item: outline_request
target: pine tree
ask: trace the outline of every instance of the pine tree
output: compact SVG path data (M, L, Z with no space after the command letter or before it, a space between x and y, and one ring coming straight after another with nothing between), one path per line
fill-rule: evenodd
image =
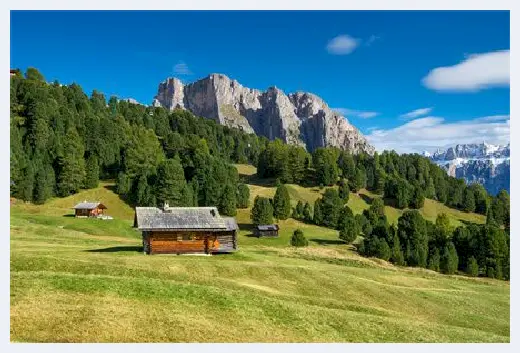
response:
M343 222L339 234L339 238L343 240L347 243L352 243L357 237L359 233L359 228L355 221L354 217L346 217Z
M456 250L454 244L450 241L444 248L443 253L441 259L440 267L443 273L449 274L453 274L457 271L458 265L458 258Z
M128 176L123 172L119 172L117 179L116 186L116 190L118 195L125 196L130 192L131 185L131 182Z
M182 190L186 187L186 182L183 169L179 159L167 159L159 165L157 172L157 179L155 187L155 196L157 201L160 205L167 203L171 206L183 206Z
M35 179L35 174L32 162L28 162L27 167L23 171L22 176L23 176L17 188L18 198L19 198L25 201L33 201L33 194Z
M435 248L435 249L431 255L430 256L428 264L428 269L439 272L440 270L440 253L438 248Z
M464 191L464 195L462 207L465 212L474 212L476 207L475 202L475 197L474 193L472 189L468 187L466 187Z
M249 188L246 184L240 183L238 186L237 207L241 209L250 207L249 206L249 202L250 194Z
M323 223L322 203L322 199L320 198L315 201L314 207L313 220L314 224L318 225L322 225Z
M404 265L404 258L400 244L399 238L396 233L395 235L394 233L393 243L391 253L391 257L390 259L395 265L402 266Z
M65 154L59 160L59 165L58 182L57 187L59 196L67 196L76 192L84 185L85 173L84 146L75 128L69 128L64 141L64 148Z
M342 179L340 182L338 192L339 190L339 196L343 201L345 204L347 203L349 199L350 191L348 184L348 180L346 179Z
M469 276L476 277L478 276L479 270L478 264L475 258L473 256L469 259L466 271Z
M304 205L302 201L300 199L294 209L293 219L294 218L299 220L304 218Z
M338 194L337 190L331 188L327 188L321 200L322 224L327 227L336 229L340 213L344 205Z
M291 210L290 199L289 193L285 184L281 184L281 185L277 187L274 197L273 201L274 217L278 219L283 220L289 218Z
M52 166L48 165L43 165L36 175L35 183L34 198L34 202L37 204L42 204L48 199L54 195L55 179L55 175Z
M391 251L389 246L385 239L379 239L378 244L377 242L376 252L375 256L386 261L390 260L391 255Z
M251 211L251 220L254 225L259 225L272 224L273 218L273 208L269 199L263 197L257 196L254 201L253 207Z
M236 191L231 184L225 184L220 201L219 208L220 213L227 216L235 216L237 212L236 209Z
M300 229L296 229L293 233L292 237L291 238L291 245L295 247L303 247L308 246L308 241L305 237L302 230Z
M310 202L306 202L304 206L303 213L303 218L305 222L310 223L311 223L313 219L311 207L309 203Z
M88 158L86 162L86 171L85 184L85 188L90 189L95 188L98 186L99 180L99 168L98 159L95 155L91 154Z

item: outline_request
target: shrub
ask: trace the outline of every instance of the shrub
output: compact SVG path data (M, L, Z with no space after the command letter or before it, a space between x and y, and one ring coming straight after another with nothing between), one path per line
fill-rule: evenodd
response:
M308 241L305 237L302 230L298 229L296 229L293 234L291 238L291 245L295 247L303 247L308 246Z

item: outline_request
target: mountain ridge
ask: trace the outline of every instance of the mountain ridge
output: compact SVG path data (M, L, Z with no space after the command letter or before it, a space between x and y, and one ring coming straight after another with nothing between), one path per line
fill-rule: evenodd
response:
M310 152L319 147L336 147L356 153L365 152L371 155L375 152L375 148L369 144L365 136L344 117L330 108L323 99L314 94L300 91L288 94L275 86L271 86L264 91L247 87L223 74L212 74L191 83L184 84L179 78L171 77L160 83L152 104L163 107L171 111L178 108L188 110L196 115L215 120L219 124L238 128L248 133L254 133L272 140L279 138L287 143L304 147Z

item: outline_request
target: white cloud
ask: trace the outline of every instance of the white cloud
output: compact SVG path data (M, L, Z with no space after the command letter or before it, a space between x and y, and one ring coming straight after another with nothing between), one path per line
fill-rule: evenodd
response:
M400 153L409 153L427 151L433 151L438 148L442 148L456 144L476 143L480 143L484 141L495 144L508 144L510 140L510 128L508 115L499 116L481 117L476 119L453 122L446 122L444 118L429 116L410 121L402 125L392 129L384 130L380 129L372 131L370 135L367 135L368 140L380 151L385 150L394 150Z
M326 47L328 53L336 55L345 55L349 54L354 51L359 44L359 40L348 35L344 34L345 35L340 35L334 38L329 41Z
M181 61L179 61L173 68L173 73L176 75L191 75L192 73L189 68L187 64Z
M440 91L466 91L473 92L490 87L505 86L509 86L510 82L510 50L502 50L488 53L470 55L463 61L453 66L439 67L432 70L422 80L423 85L433 90Z
M370 111L364 111L356 110L345 108L333 108L331 109L342 115L347 117L352 116L357 117L363 119L369 119L378 116L379 114L378 112Z
M416 118L420 116L428 115L432 110L434 108L428 107L426 108L420 108L404 114L400 115L400 118L405 119L412 119Z

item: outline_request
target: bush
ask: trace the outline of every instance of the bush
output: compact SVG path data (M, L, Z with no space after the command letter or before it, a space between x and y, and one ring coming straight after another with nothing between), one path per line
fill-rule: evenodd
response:
M296 229L293 234L291 238L291 245L295 247L303 247L308 246L308 241L305 237L302 230L298 229Z

